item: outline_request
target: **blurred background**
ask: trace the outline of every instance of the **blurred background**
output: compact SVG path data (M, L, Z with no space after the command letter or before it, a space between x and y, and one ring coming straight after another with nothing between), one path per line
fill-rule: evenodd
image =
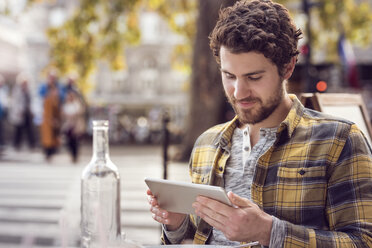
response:
M208 1L124 0L100 1L90 0L0 0L0 53L2 57L0 67L3 143L12 143L12 125L11 118L12 94L21 74L28 82L32 127L38 132L42 123L44 99L46 95L45 84L54 80L58 86L61 106L70 87L77 92L83 105L86 128L84 135L91 135L90 120L98 118L109 118L111 127L111 142L118 144L159 144L161 140L162 121L166 113L170 120L168 126L173 144L182 144L178 152L177 159L187 159L194 140L201 132L212 125L230 119L233 113L224 98L217 66L210 52L207 37L213 27L221 6L231 5L234 1ZM291 13L296 24L304 33L299 45L301 53L294 73L288 84L288 91L297 95L304 92L350 92L361 93L371 114L372 51L371 40L372 27L371 0L313 0L282 0ZM34 135L34 145L40 144L39 135Z
M20 231L26 222L31 230L44 230L46 224L62 227L67 223L60 215L76 217L77 201L72 208L75 214L66 214L66 199L79 199L73 193L79 179L79 174L91 155L91 119L106 119L110 120L110 141L114 160L133 186L126 202L143 200L145 190L141 178L150 172L161 177L164 170L163 165L169 163L170 171L167 177L187 180L187 163L194 141L200 133L213 125L232 119L233 113L224 96L218 67L210 51L208 36L214 26L220 8L235 3L229 0L0 0L0 169L4 174L0 178L0 220L0 247L37 247L75 245L74 238L64 244L60 230L43 238L31 231ZM277 0L288 8L296 24L304 32L299 44L300 53L295 71L288 83L288 91L297 95L304 93L356 93L362 95L368 114L372 117L372 0ZM151 219L143 202L123 210L127 216L132 210L147 216L142 224L126 224L129 229L149 230L145 244L158 243L159 228ZM61 196L61 204L48 207L44 199ZM61 183L55 191L40 190L56 180ZM41 217L48 209L51 214L47 221ZM141 234L133 233L132 239L140 239ZM137 171L133 169L138 163L142 164Z

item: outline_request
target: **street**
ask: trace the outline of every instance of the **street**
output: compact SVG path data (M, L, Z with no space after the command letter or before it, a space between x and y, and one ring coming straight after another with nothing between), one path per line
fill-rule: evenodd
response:
M82 149L78 164L72 164L66 150L62 148L50 164L46 163L40 150L30 152L25 149L19 152L9 149L5 151L0 161L0 247L14 248L69 247L78 247L80 226L80 175L85 165L89 162L91 155L91 145L84 145ZM163 174L161 148L154 146L111 146L110 151L111 160L119 167L121 179L121 216L122 230L128 239L144 245L156 245L160 243L160 225L152 219L148 206L146 192L147 187L143 181L144 177L154 177L161 178ZM188 181L188 168L186 163L168 163L168 178L173 180Z

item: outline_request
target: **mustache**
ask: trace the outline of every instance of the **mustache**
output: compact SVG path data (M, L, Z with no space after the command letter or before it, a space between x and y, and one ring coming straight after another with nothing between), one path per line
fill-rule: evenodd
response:
M255 102L253 101L261 102L261 99L257 97L248 97L238 100L233 96L231 96L231 100L233 103L240 102Z

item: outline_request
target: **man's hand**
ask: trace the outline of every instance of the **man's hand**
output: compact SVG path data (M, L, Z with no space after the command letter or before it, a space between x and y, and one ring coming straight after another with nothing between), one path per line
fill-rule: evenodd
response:
M198 196L196 202L192 203L197 215L204 219L210 225L223 232L226 237L230 240L243 242L252 241L259 241L261 245L269 246L272 224L272 217L268 214L264 212L255 204L249 200L241 197L229 191L228 196L234 207L231 207L218 201L202 196Z
M150 189L148 189L147 192L148 197L148 201L150 205L150 210L152 214L153 219L162 224L165 224L170 231L178 229L181 225L186 217L186 215L185 214L169 212L159 207L156 197L154 196L153 195Z

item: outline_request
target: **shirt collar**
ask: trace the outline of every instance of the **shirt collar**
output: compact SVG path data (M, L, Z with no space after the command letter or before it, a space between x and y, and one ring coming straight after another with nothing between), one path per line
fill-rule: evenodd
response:
M237 116L235 116L231 121L227 122L218 139L217 140L216 145L220 145L221 148L225 149L230 150L231 148L232 143L231 142L232 138L235 128L237 128L239 124L239 121Z
M283 132L281 131L287 130L288 137L291 137L294 131L298 125L304 113L304 107L298 99L294 94L289 94L289 96L293 103L291 108L287 116L283 122L279 125L278 133Z

